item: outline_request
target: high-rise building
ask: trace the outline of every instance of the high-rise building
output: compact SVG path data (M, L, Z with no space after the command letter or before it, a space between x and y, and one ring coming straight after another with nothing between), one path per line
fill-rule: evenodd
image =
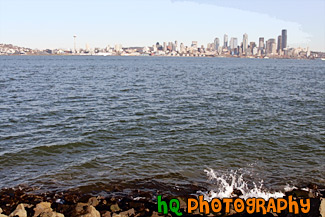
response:
M278 37L277 51L279 53L283 50L282 47L282 37L280 34Z
M246 54L247 53L248 45L248 35L245 33L243 36L243 54Z
M272 55L276 54L276 40L274 39L269 39L266 43L266 53Z
M214 43L214 48L217 52L218 50L220 45L220 41L219 38L215 38Z
M180 46L180 53L185 53L186 51L186 49L183 43L181 43Z
M177 51L178 52L179 50L178 45L178 41L176 39L175 43L175 47L174 51Z
M227 48L228 46L228 36L226 33L224 36L224 46L222 47Z
M259 40L259 49L262 50L264 49L264 37L260 37Z
M283 51L286 47L287 49L287 31L288 30L284 29L282 31L282 49Z
M250 52L253 52L253 50L256 46L256 43L254 42L250 42L249 49Z
M230 49L232 50L236 48L237 48L238 44L238 42L237 38L231 37L230 42Z

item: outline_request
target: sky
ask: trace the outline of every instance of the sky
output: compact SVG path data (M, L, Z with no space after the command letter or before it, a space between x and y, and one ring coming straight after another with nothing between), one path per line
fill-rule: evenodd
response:
M325 51L325 0L117 0L38 0L0 0L0 43L12 44L25 47L42 49L49 48L61 48L68 49L73 48L73 35L77 36L76 40L78 48L85 48L87 43L91 48L98 47L104 48L108 45L112 47L116 44L121 44L125 47L132 46L151 46L157 42L177 41L186 45L190 45L192 41L198 41L199 45L206 45L213 42L217 36L223 44L223 35L227 33L229 38L237 36L239 43L242 42L244 32L248 34L248 39L257 43L259 37L264 37L266 41L271 38L277 38L283 28L288 30L288 47L309 47L314 51Z

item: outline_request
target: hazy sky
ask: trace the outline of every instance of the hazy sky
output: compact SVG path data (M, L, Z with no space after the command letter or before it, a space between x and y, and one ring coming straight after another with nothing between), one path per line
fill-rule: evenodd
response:
M243 34L247 32L249 41L258 42L258 38L262 36L266 40L270 38L277 38L283 28L288 29L288 43L289 47L307 46L316 51L325 51L325 0L139 0L59 0L0 0L0 43L11 43L16 45L39 49L50 48L73 48L73 35L77 35L77 47L85 47L86 43L93 47L105 47L119 43L125 46L151 46L157 42L174 41L183 42L189 46L194 39L204 46L218 36L223 43L223 36L226 32L230 38L237 37L239 42L242 42Z

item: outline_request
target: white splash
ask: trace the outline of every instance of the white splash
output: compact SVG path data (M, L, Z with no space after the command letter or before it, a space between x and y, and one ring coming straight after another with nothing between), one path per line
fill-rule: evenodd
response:
M215 189L210 191L206 193L198 192L204 194L204 199L210 201L214 198L230 198L236 196L233 192L236 190L241 190L242 195L238 196L243 199L254 198L262 198L268 200L271 198L281 198L285 196L285 194L281 192L271 192L265 189L263 185L263 180L259 181L259 183L251 182L252 187L250 188L248 185L249 182L244 180L243 174L237 174L237 171L232 171L225 175L218 175L211 169L209 170L205 170L210 181L212 181L216 185Z

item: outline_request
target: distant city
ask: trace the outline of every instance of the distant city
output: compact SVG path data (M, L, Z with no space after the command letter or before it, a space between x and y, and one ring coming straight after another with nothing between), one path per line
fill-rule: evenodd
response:
M191 45L187 46L177 41L173 42L164 42L161 44L158 42L152 46L138 47L124 47L120 44L116 44L112 47L109 45L104 48L90 48L88 44L86 44L85 48L77 48L77 36L73 35L73 48L68 50L62 49L50 49L40 50L20 47L9 44L0 44L0 55L85 55L108 56L176 56L199 57L228 57L251 58L282 58L305 59L325 58L325 52L314 52L309 50L309 48L292 48L288 47L288 39L287 30L283 29L277 39L271 38L265 41L264 37L260 37L258 43L254 42L249 42L248 34L243 34L242 43L238 43L238 38L234 37L229 38L226 33L223 37L223 44L221 44L221 40L217 37L213 42L207 44L207 46L201 45L200 47L198 41L192 41Z

